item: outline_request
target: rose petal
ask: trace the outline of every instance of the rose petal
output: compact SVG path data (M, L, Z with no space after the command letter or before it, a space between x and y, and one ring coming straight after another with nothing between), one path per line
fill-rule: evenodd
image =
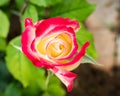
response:
M70 92L72 90L73 86L73 82L74 80L77 76L77 74L64 70L58 69L54 67L53 69L49 69L62 81L63 85L64 83L67 88L67 91Z
M33 26L33 23L31 18L26 18L25 21L25 25L24 23L25 27L29 26Z
M25 30L22 34L21 42L22 44L22 50L27 57L33 62L34 65L35 63L35 66L40 67L43 65L39 63L38 65L39 59L39 58L36 52L31 49L33 49L32 46L31 47L33 40L34 42L35 36L35 29L36 31L35 27L34 27L32 22L31 19L27 18L25 21L25 26L26 26Z
M37 29L36 32L36 36L38 37L43 36L47 34L49 34L49 32L53 29L58 26L64 26L74 28L72 29L76 30L80 27L78 22L75 20L70 20L69 18L65 18L58 17L54 18L50 18L45 20L42 21L44 22L42 22L38 25L36 29Z

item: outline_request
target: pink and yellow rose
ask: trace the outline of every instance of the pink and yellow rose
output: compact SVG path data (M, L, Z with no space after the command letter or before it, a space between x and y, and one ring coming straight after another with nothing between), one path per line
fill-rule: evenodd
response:
M30 18L27 18L25 21L25 29L22 35L21 43L22 45L22 50L25 55L30 59L35 66L39 68L42 67L53 72L66 86L69 92L70 91L71 91L73 86L73 82L74 80L77 76L77 74L70 72L72 70L79 66L82 59L85 54L86 49L89 45L89 42L86 42L79 51L78 49L78 45L76 39L76 32L80 27L79 23L75 20L70 20L69 18L65 18L58 17L54 18L51 18L43 20L41 20L35 23L34 24Z

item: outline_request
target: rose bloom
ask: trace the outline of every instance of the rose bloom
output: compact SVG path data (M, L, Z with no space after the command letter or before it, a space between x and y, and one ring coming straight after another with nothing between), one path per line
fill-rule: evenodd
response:
M21 44L23 53L31 60L34 65L35 66L39 68L42 67L53 72L65 85L67 88L68 92L70 92L72 90L73 86L73 82L74 80L77 76L77 74L70 72L72 70L78 67L79 66L82 59L85 54L85 51L88 46L89 46L89 42L87 42L82 46L80 50L78 50L78 45L76 39L76 33L75 33L80 27L79 23L75 20L70 20L69 18L55 17L56 18L51 18L43 20L41 20L35 23L33 23L31 18L26 18L25 23L25 29L22 35Z

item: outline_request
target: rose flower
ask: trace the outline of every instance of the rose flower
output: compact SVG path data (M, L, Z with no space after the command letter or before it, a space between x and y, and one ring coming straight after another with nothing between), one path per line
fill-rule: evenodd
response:
M23 52L31 61L34 65L35 66L39 68L42 67L53 72L66 86L69 93L72 90L73 86L73 82L74 80L77 76L77 74L70 72L72 70L78 67L79 66L82 59L85 54L86 49L89 45L89 42L87 42L82 46L80 50L78 50L78 46L76 38L76 33L75 33L80 27L79 23L75 20L71 20L68 18L57 17L55 18L51 18L43 20L41 20L35 23L32 22L32 19L28 18L26 18L25 23L25 29L22 35L21 43Z

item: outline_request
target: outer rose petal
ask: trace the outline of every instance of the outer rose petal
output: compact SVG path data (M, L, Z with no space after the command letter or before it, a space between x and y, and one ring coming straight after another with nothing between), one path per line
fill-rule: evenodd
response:
M25 21L25 25L24 23L25 27L30 26L34 26L31 18L26 18Z
M22 44L22 50L24 53L33 63L34 64L38 67L41 67L42 66L40 62L39 64L39 58L36 52L33 51L31 45L35 38L35 27L34 27L32 22L31 19L27 18L25 22L25 26L26 26L25 30L22 34L21 42Z
M69 18L65 18L58 17L54 18L50 18L45 20L36 27L37 31L36 29L36 35L37 37L47 35L45 34L49 34L49 32L53 29L58 26L64 26L73 28L74 31L78 29L80 27L78 22L75 20L70 20Z
M73 86L73 82L74 80L77 76L77 74L70 72L69 72L65 70L58 69L54 67L54 68L50 70L63 82L61 83L64 83L67 88L67 91L70 92L72 90Z

